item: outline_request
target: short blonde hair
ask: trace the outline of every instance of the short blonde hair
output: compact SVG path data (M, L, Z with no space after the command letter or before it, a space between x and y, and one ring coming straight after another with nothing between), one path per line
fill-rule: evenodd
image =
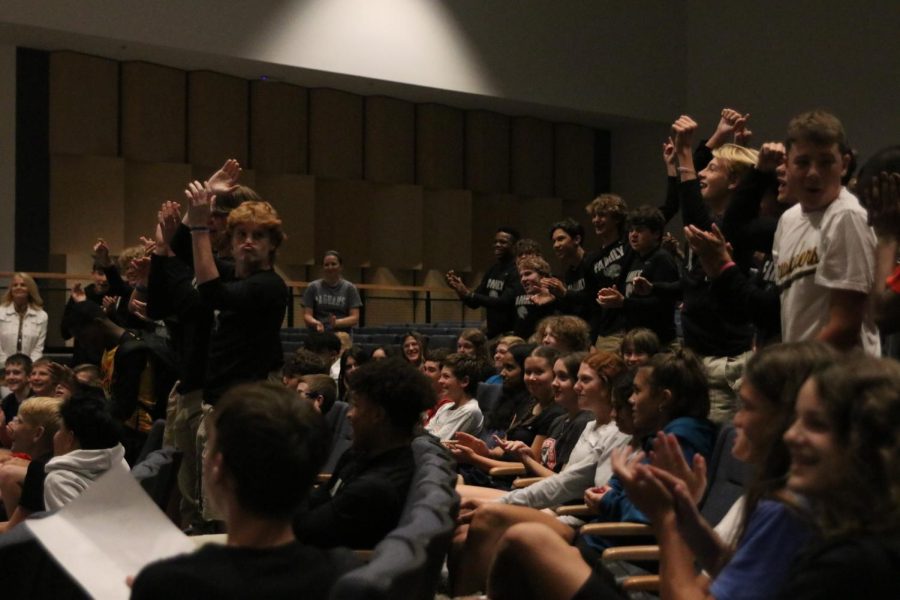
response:
M15 272L10 279L10 285L3 299L2 304L8 304L12 303L12 296L11 291L12 285L12 281L15 277L19 277L24 281L29 293L29 305L34 308L41 308L43 305L43 301L38 289L37 285L33 278L28 274L23 272Z
M58 429L61 421L60 408L62 401L60 398L47 397L34 397L26 400L21 404L18 410L18 416L20 420L26 421L31 425L45 428L45 436L49 435L51 439Z
M545 276L551 273L550 267L546 260L537 256L527 256L517 261L517 267L520 271L524 269L528 269L536 271L540 274Z
M118 267L123 273L130 266L132 261L146 256L146 250L144 246L136 245L123 249L117 260Z
M738 179L755 167L758 161L758 151L734 144L727 143L717 148L712 151L713 156L725 162L730 175Z

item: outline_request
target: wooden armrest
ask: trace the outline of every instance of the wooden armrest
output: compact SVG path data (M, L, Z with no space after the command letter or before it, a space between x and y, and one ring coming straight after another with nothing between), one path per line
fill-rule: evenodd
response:
M316 482L321 484L323 483L327 483L331 480L332 474L328 473L321 473L317 475Z
M362 561L367 563L371 561L373 554L374 550L361 550L357 549L352 551L355 556Z
M660 590L660 579L659 575L639 575L626 578L621 585L623 590L627 592L642 591L649 591L651 592Z
M591 523L584 525L580 528L581 535L594 535L604 537L639 536L653 536L653 530L649 525L638 523L611 522L609 523Z
M589 517L595 515L586 505L582 504L580 505L568 505L560 506L555 509L555 513L560 516Z
M628 561L659 561L659 546L655 545L643 545L641 546L625 546L608 548L603 552L602 557L603 561L613 561L617 560Z
M512 463L508 466L498 467L494 467L490 469L489 474L493 477L513 476L526 474L527 471L524 465L520 463Z
M545 477L519 477L513 481L512 488L519 489L527 487L545 479Z

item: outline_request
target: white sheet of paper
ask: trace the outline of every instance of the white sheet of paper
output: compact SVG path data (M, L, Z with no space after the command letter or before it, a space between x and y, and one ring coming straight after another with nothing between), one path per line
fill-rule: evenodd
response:
M92 597L104 599L128 599L130 591L125 581L127 576L136 574L148 563L182 553L192 552L196 546L166 516L153 502L130 473L124 470L113 469L99 478L79 497L53 515L46 518L26 522L27 526L48 551Z

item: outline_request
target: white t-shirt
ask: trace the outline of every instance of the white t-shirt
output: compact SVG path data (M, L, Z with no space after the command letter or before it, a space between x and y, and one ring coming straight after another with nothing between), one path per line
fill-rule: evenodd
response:
M781 290L781 313L782 335L784 341L798 341L814 339L827 323L829 315L830 289L847 290L869 294L874 285L876 236L867 223L867 214L858 201L848 190L842 188L838 198L822 211L804 212L799 204L786 211L779 220L773 245L773 259L776 265L776 280ZM860 337L862 347L868 355L880 356L880 340L870 300L866 305Z
M461 431L476 436L481 432L483 421L483 416L476 399L472 399L457 408L452 401L442 405L428 423L425 428L428 432L442 440L452 439L454 433Z

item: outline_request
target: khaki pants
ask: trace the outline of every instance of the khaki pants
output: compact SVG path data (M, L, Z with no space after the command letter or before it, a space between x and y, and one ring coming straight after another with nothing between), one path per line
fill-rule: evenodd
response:
M200 473L198 457L197 434L199 428L201 417L202 390L195 390L183 395L173 391L175 409L172 424L172 438L174 447L183 453L177 479L181 496L180 511L183 526L198 522L200 517L199 496L200 483L199 478Z
M204 460L207 450L208 428L210 416L215 408L211 405L202 402L202 412L199 423L196 436L196 461L200 492L198 496L201 504L201 513L203 521L220 521L222 519L213 508L203 482L202 476Z
M737 398L736 387L743 374L744 366L753 352L749 351L733 357L720 357L710 356L702 357L702 361L707 372L710 392L710 420L717 424L723 424L731 422L736 411L737 405Z

